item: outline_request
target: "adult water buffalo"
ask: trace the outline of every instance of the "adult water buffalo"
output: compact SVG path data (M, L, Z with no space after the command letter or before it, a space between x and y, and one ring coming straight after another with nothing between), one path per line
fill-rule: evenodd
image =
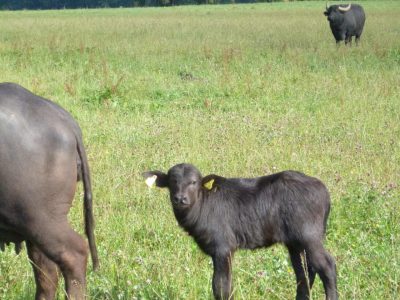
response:
M297 300L308 298L317 272L323 283L327 300L337 300L335 261L323 246L323 241L330 208L330 196L324 184L319 180L294 171L287 171L256 178L226 178L216 175L209 175L205 177L191 164L180 164L171 168L167 174L159 171L150 171L143 174L150 186L154 181L158 187L165 187L169 189L173 210L178 223L192 236L203 251L212 257L214 272L212 283L214 298L219 299L233 299L231 279L231 271L233 255L238 248L251 249L270 246L276 243L283 243L288 249L297 280Z
M345 6L339 5L333 5L329 7L326 4L326 10L324 13L328 20L329 21L331 30L336 40L337 45L341 41L345 40L345 44L351 43L353 35L355 37L356 45L359 42L363 29L366 17L363 9L360 5L354 4L350 4Z
M82 179L84 188L84 209L85 229L95 270L99 266L93 230L92 197L89 169L81 134L80 128L71 115L55 103L35 95L19 85L11 83L1 83L0 89L0 244L16 243L18 250L20 244L25 240L34 272L36 284L36 299L54 299L58 280L58 267L64 277L66 290L69 299L79 300L85 298L86 283L85 278L88 251L86 241L73 230L69 224L67 217L75 192L77 180Z

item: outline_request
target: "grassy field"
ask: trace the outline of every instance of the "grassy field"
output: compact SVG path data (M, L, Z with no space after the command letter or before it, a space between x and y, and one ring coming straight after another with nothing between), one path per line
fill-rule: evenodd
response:
M326 245L337 261L340 299L400 299L400 1L364 1L367 19L360 47L336 47L323 11L326 2L307 2L214 6L88 10L0 12L0 81L17 82L38 94L55 101L71 112L81 125L89 157L93 180L97 239L102 269L94 274L88 266L88 293L92 299L211 299L212 262L176 224L166 190L147 189L140 174L149 169L166 170L178 162L192 162L205 174L216 173L227 177L264 175L286 169L299 170L323 180L330 190L333 202ZM276 246L267 250L239 251L234 259L234 286L236 299L295 299L295 280L285 248ZM10 246L0 257L0 299L32 299L35 289L32 272L24 250L18 257ZM80 186L70 216L73 227L82 233L82 190ZM311 299L323 299L323 288L318 278Z

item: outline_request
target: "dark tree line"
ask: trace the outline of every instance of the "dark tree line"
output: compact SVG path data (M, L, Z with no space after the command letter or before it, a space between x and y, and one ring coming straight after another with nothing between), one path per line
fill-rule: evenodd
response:
M163 6L174 5L197 4L216 4L239 3L269 2L276 1L280 1L278 0L0 0L0 9L5 10L34 9L52 9L75 8L88 8L111 7L124 7L147 6Z

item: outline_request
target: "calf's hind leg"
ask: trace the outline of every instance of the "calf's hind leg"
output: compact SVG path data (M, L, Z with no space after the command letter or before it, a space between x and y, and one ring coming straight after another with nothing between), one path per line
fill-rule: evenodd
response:
M317 272L321 279L323 283L324 288L326 297L327 300L337 300L338 298L337 290L336 271L336 267L335 262L333 258L324 248L320 241L315 241L306 246L306 254L309 262L312 268Z
M68 299L79 300L85 299L86 282L85 277L88 253L88 248L85 240L74 231L66 221L53 224L49 224L47 220L47 224L44 222L38 224L46 224L45 228L40 228L37 232L44 233L36 237L35 241L42 252L58 265L63 275L65 282L65 286L68 297Z
M27 241L27 250L28 254L33 270L35 278L36 286L36 291L35 300L50 300L55 299L59 276L56 264L52 261L38 248L32 243Z
M316 274L312 267L309 265L309 261L306 257L302 260L301 254L305 252L294 247L288 247L289 253L294 271L296 276L297 289L296 292L296 300L306 300L310 299L310 291L312 287Z

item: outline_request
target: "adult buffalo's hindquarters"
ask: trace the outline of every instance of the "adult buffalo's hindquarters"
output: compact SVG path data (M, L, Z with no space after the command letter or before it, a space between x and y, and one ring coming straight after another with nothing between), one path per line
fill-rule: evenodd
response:
M26 240L29 255L33 268L37 287L35 299L54 299L58 279L57 268L59 268L65 280L66 291L70 299L85 299L85 276L88 252L86 242L69 225L67 217L75 192L77 179L82 178L84 189L84 207L85 229L88 240L94 268L98 267L98 261L93 229L92 199L89 169L80 128L70 114L54 103L35 95L18 85L10 83L1 83L0 89L0 244L12 242L18 244Z
M231 265L235 249L252 249L271 246L276 243L283 243L288 249L296 277L297 285L297 299L307 299L316 274L322 279L327 299L333 300L337 299L335 262L331 255L324 249L323 244L330 207L330 196L324 184L317 179L294 171L287 171L256 178L226 178L215 175L202 176L195 166L188 164L180 164L171 168L167 174L159 171L150 171L143 174L149 186L154 182L159 187L165 187L169 189L172 207L178 223L192 236L203 251L212 257L214 269L212 284L214 298L219 299L233 299L231 279ZM302 264L302 256L306 263Z
M365 14L363 9L360 5L354 4L347 5L338 5L326 6L326 10L324 14L327 18L329 22L331 30L334 36L337 43L344 40L346 45L351 42L354 35L357 45L362 34L365 21Z

